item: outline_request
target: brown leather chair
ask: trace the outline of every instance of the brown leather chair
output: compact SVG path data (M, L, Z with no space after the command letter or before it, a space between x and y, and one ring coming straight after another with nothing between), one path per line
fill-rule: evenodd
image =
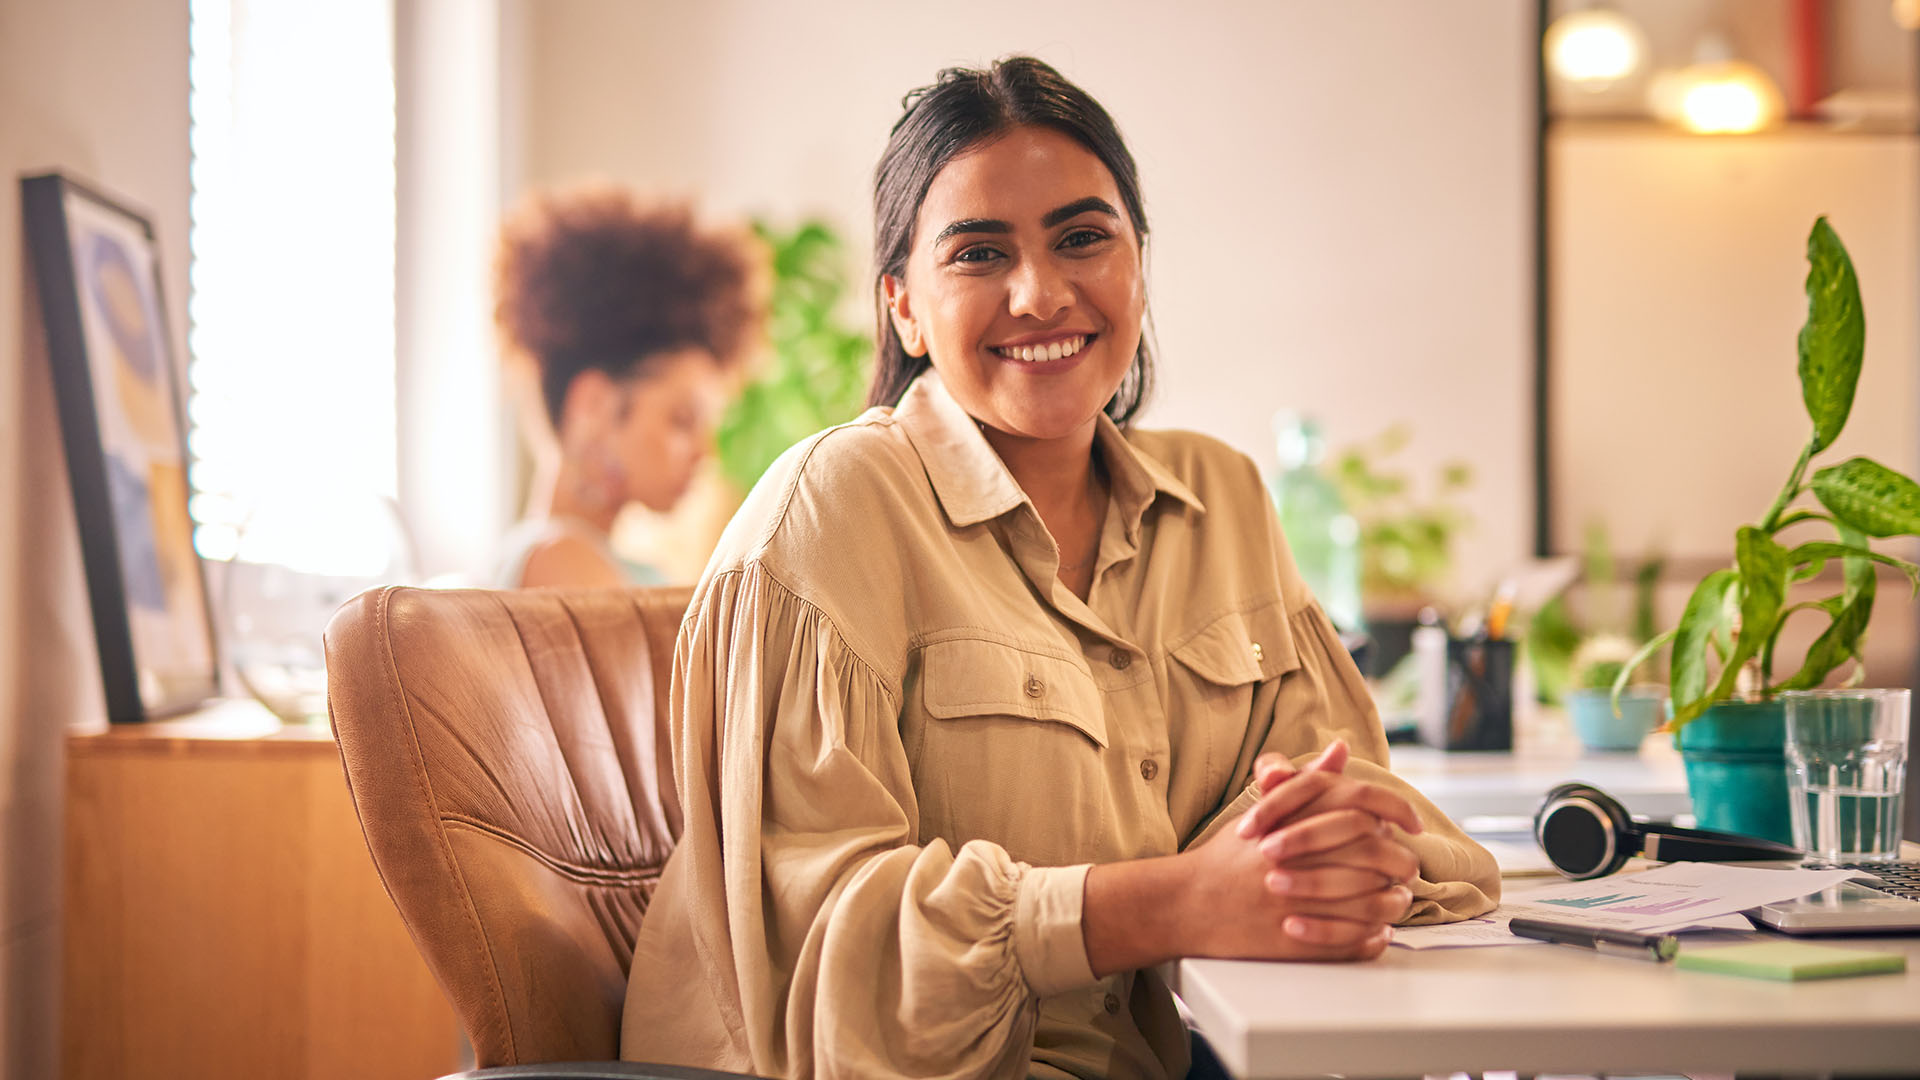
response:
M390 587L362 593L336 613L325 631L329 708L352 797L377 870L417 946L449 999L482 1067L461 1077L721 1077L735 1074L623 1063L549 1067L554 1062L606 1062L617 1056L622 1008L637 930L681 823L672 776L666 720L673 641L691 593L688 589L451 591Z

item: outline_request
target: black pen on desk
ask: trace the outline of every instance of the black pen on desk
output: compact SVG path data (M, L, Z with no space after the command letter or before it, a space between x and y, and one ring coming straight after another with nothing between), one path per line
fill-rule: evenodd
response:
M1517 936L1554 943L1577 946L1606 954L1636 958L1658 963L1671 960L1678 950L1678 940L1673 934L1647 934L1519 917L1510 919L1508 930Z

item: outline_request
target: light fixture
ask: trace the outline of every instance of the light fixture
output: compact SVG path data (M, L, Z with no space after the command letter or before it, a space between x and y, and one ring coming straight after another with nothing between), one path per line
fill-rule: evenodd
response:
M1758 131L1776 125L1784 115L1783 97L1771 78L1756 65L1733 58L1725 39L1716 33L1701 40L1694 64L1656 80L1650 90L1650 105L1655 115L1696 134L1738 134Z
M1891 7L1892 18L1898 27L1907 31L1920 30L1920 0L1893 0Z
M1607 6L1596 5L1567 13L1554 21L1545 34L1543 47L1548 69L1555 77L1586 92L1595 93L1603 92L1639 69L1647 53L1646 39L1638 26L1619 12Z

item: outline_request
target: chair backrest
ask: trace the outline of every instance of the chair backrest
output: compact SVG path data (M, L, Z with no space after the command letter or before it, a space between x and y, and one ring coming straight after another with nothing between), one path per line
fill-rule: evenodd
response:
M674 637L690 597L689 589L445 591L392 587L362 593L335 614L325 633L330 713L356 810L378 873L424 958L452 1003L482 1066L616 1058L627 973L639 924L681 823L672 779L666 705Z

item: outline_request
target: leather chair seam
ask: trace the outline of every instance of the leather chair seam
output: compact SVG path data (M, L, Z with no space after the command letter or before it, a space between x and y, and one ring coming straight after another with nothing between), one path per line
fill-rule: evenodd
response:
M510 1064L518 1063L518 1051L511 1022L505 1016L505 989L499 970L497 953L485 926L480 918L464 873L452 850L444 825L436 812L435 821L441 854L453 881L457 883L464 913L486 947L488 972L491 978L491 989L500 1013L495 1022L506 1021L502 1026ZM437 809L440 804L424 765L424 754L394 652L389 623L389 600L402 586L392 586L380 592L377 610L378 639L405 722L407 737L413 748L408 764L425 793L428 805Z
M529 855L549 868L581 883L614 887L632 888L660 876L661 868L645 868L615 869L590 867L556 858L544 852L518 836L470 816L443 811L437 817L443 826L466 828L500 841Z

